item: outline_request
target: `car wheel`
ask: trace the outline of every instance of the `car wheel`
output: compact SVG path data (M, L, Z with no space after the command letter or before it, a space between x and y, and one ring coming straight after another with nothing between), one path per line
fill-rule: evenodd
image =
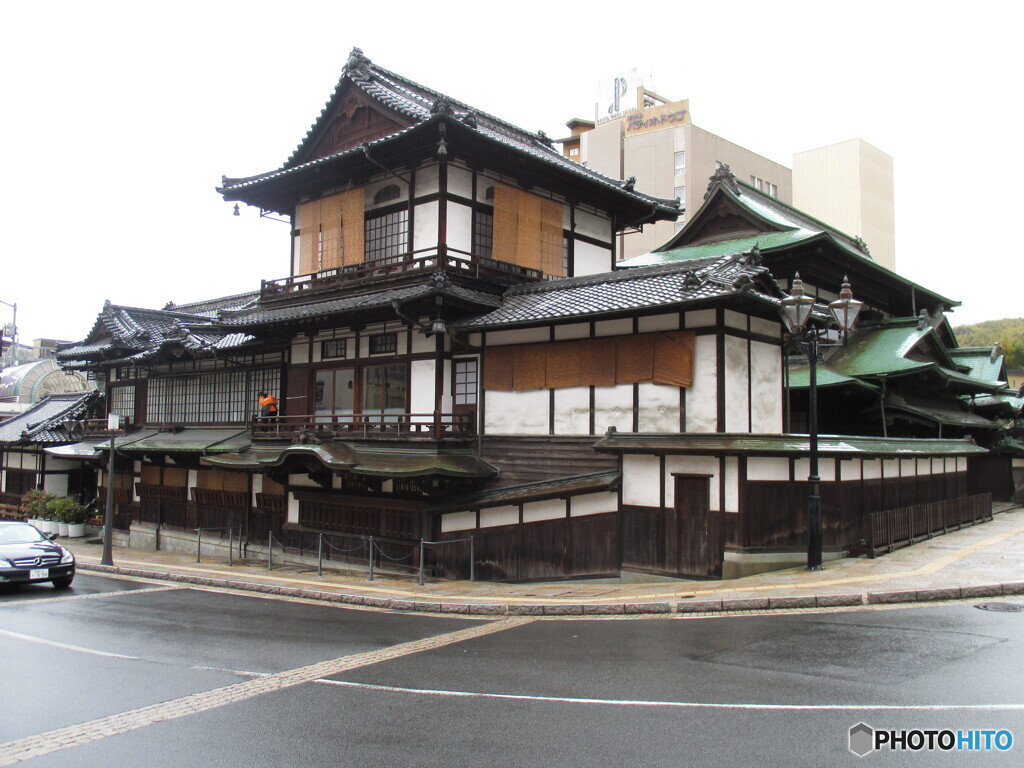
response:
M67 577L52 580L53 587L56 589L61 590L69 588L72 582L73 577Z

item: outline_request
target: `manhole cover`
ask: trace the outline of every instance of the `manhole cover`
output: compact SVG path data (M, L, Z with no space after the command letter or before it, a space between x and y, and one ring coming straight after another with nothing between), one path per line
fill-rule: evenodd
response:
M994 602L992 603L985 603L976 605L975 607L983 610L999 612L1024 612L1024 604L1004 602Z

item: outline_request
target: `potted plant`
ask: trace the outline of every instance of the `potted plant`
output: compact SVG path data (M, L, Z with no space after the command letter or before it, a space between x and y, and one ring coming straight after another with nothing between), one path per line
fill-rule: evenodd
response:
M53 498L46 504L52 516L58 521L58 531L61 536L70 537L74 535L83 536L84 532L85 511L81 504L70 498ZM72 524L76 525L76 534L71 533L70 528Z
M68 536L71 538L80 538L85 536L85 525L89 517L89 513L86 507L76 502L73 507L68 511L68 523L69 531Z
M49 501L55 498L53 495L46 492L41 489L32 489L23 495L21 505L22 509L29 515L30 522L42 531L46 533L44 523L48 518L50 514L47 505Z

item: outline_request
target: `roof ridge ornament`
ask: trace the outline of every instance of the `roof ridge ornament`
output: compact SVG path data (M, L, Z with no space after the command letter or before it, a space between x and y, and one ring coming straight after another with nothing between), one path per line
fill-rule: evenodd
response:
M731 170L729 165L720 161L716 161L718 166L715 172L711 177L705 197L709 194L716 183L721 183L729 189L735 194L740 195L741 191L736 177Z
M634 191L637 179L636 175L628 177L623 184L623 188L627 191Z
M868 256L870 256L870 251L867 243L859 235L854 238L854 242L857 248L863 253Z
M473 111L468 111L462 118L462 122L466 125L474 129L476 129L478 126L476 115Z
M449 99L445 96L441 95L438 99L435 100L430 109L431 115L439 115L447 117L454 117L455 115L454 109Z
M369 76L368 66L371 62L364 54L360 48L354 47L350 53L346 65L346 69L350 72L354 72L364 76Z

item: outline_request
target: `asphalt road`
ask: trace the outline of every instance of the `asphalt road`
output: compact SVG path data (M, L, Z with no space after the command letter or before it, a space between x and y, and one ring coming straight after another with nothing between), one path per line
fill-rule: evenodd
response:
M0 595L0 650L7 700L0 728L0 766L30 754L31 766L482 766L655 766L864 764L878 759L892 765L928 765L963 760L963 752L877 752L860 759L847 750L849 728L860 721L881 729L1007 729L1015 740L1024 740L1024 612L979 610L977 601L922 607L706 618L479 620L391 613L80 574L68 593L41 586ZM1024 742L972 756L991 764L1019 765Z

